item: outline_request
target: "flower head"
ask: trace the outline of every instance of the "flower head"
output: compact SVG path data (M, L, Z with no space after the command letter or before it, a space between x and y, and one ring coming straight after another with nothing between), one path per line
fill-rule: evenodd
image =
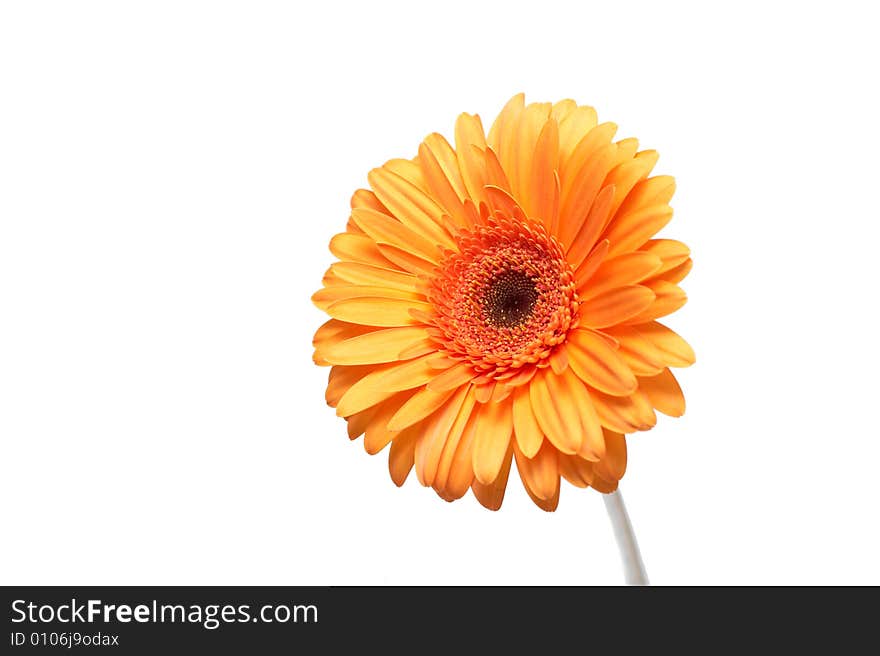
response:
M613 141L616 125L597 122L595 110L570 102L525 104L522 94L509 100L486 137L478 115L461 114L456 124L454 149L439 133L428 136L413 159L394 159L368 174L371 190L356 190L347 229L333 238L329 247L339 261L331 265L313 301L332 317L315 334L315 363L332 366L325 399L347 423L352 440L362 435L367 452L377 453L389 445L390 476L400 486L414 467L419 481L450 501L461 497L470 489L486 508L500 508L513 460L529 496L545 511L557 508L561 476L575 486L614 491L627 466L625 435L655 426L656 410L675 417L684 413L684 398L670 368L692 365L695 355L684 340L657 320L681 307L687 298L678 285L692 267L688 248L679 241L652 238L670 219L674 181L668 176L648 177L658 157L654 151L638 151L635 139Z

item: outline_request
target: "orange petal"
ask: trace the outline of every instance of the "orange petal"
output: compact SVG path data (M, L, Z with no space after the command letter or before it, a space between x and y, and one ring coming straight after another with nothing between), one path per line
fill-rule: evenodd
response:
M582 138L560 170L561 186L560 218L561 226L559 236L561 243L570 243L575 231L580 227L581 222L586 216L598 192L616 153L616 145L610 142L618 128L615 124L607 122L592 129Z
M393 439L397 437L398 433L389 429L388 422L401 406L414 394L411 390L398 393L364 412L372 410L373 414L365 430L365 435L363 445L366 452L371 455L375 455L384 449Z
M335 366L331 367L328 377L328 385L325 394L325 398L328 404L333 407L337 406L340 399L356 382L375 369L375 365L366 365L362 366Z
M662 263L659 257L653 254L636 251L608 258L603 262L590 281L578 290L582 298L588 298L617 287L640 283L650 277L661 267Z
M538 507L547 512L552 512L557 509L559 500L559 490L558 486L554 496L548 499L541 499L534 494L532 492L527 486L526 491L530 498Z
M535 456L544 440L544 435L532 410L528 385L523 385L516 388L513 394L513 415L514 431L518 447L525 456L530 458Z
M336 411L338 416L348 416L359 412L388 398L397 392L416 388L427 383L437 373L427 362L433 355L426 355L408 361L386 365L380 365L354 383L344 394L339 401Z
M454 249L456 245L442 225L443 210L439 205L410 182L393 172L383 168L377 168L368 173L368 179L379 200L406 226L416 233L422 235L433 243Z
M581 225L570 245L566 257L573 268L577 269L588 255L594 248L597 238L602 232L611 216L610 211L610 204L614 195L614 186L603 188L597 195L588 215Z
M566 344L569 355L570 366L579 378L594 388L611 395L627 395L633 392L637 387L636 377L615 350L611 348L603 338L588 330L577 329L569 332Z
M471 388L460 416L467 410L468 416L463 419L465 423L461 435L456 445L450 439L445 446L438 468L434 483L435 489L443 489L444 496L453 499L462 497L471 486L474 481L474 476L472 462L472 455L476 434L478 415L474 410L476 402L473 396L473 389Z
M350 205L352 209L362 207L372 209L380 212L389 213L387 209L378 199L373 192L367 189L358 189L353 194L350 201Z
M656 298L653 303L642 312L625 322L631 324L641 324L670 314L681 308L687 302L687 295L679 286L664 280L655 280L644 284L655 293Z
M430 311L431 306L427 303L412 300L366 296L343 299L330 304L325 310L329 315L343 321L381 327L394 327L411 325L419 323L410 313L413 308L426 312Z
M609 396L595 390L591 395L596 411L603 426L612 431L622 433L630 433L635 431L646 430L656 425L656 415L652 406L646 395L638 391L627 397Z
M473 366L469 363L465 362L456 364L440 374L428 383L428 387L435 391L441 391L456 388L467 383L475 377Z
M667 367L658 376L639 378L639 389L645 393L653 406L661 412L669 416L676 417L682 416L685 411L685 399L681 389L675 377Z
M509 180L515 164L515 144L520 115L524 109L524 94L519 93L512 97L506 104L497 117L490 129L488 137L488 144L497 155L500 162Z
M617 213L602 236L611 242L610 255L616 255L639 248L661 229L672 219L673 209L667 205L650 205L628 213Z
M554 446L564 453L576 453L581 446L583 439L577 411L573 406L573 400L567 397L565 388L558 376L544 369L529 384L531 407L540 428Z
M320 289L312 295L311 299L316 306L326 311L329 306L337 301L354 298L369 297L423 301L424 297L418 293L396 289L377 286L338 284Z
M577 487L582 488L590 486L594 478L593 471L594 463L585 460L576 455L569 455L559 454L558 459L558 466L560 473L568 482Z
M442 392L436 392L426 388L422 388L415 392L388 421L388 431L399 431L409 427L426 418L443 406L452 396L455 390L449 390ZM431 420L426 423L431 424Z
M637 333L651 344L662 357L667 366L678 367L684 367L689 366L695 362L695 355L689 344L676 333L661 323L654 321L636 327Z
M690 250L687 245L677 240L665 239L651 239L641 246L640 251L650 253L655 255L661 259L662 265L654 275L658 275L670 270L680 265L690 258Z
M353 284L360 285L386 287L411 292L417 292L417 278L410 274L399 271L356 262L335 262L330 268L339 278Z
M437 245L390 216L368 209L352 209L352 218L365 233L379 243L391 244L436 264L442 255Z
M662 352L644 338L632 326L618 326L608 330L610 330L618 345L616 352L636 376L652 376L658 374L665 366Z
M507 173L514 196L519 199L527 210L534 212L534 204L529 195L531 189L530 178L534 170L532 161L536 151L536 147L541 130L547 122L551 108L550 103L529 103L520 114L516 140L513 147L516 153L516 162L514 168ZM538 218L533 212L530 216Z
M329 344L320 350L323 358L333 364L357 365L390 362L402 359L400 355L401 351L428 338L428 334L424 327L418 326L408 326L378 330L353 336L341 335L342 340Z
M526 489L539 499L544 500L551 499L559 492L559 471L557 461L558 452L550 443L545 443L533 458L526 458L514 442L514 454L518 471Z
M467 218L464 212L462 201L466 194L459 170L456 153L440 134L432 134L421 145L419 149L419 163L431 194L449 214L456 225L463 227L467 225Z
M624 215L641 208L656 205L668 204L672 197L676 187L674 177L665 175L648 178L637 183L624 200L617 212L618 215Z
M403 270L415 275L431 277L435 274L436 266L433 262L420 257L404 249L389 244L381 243L377 243L376 246L385 259Z
M560 167L564 172L570 169L570 160L576 148L587 134L597 126L598 121L597 114L594 108L587 106L579 106L560 118L559 123L559 142L560 146L559 153Z
M456 391L450 391L439 395L431 392L426 392L436 398L441 396L444 400L438 405L439 409L422 424L421 435L416 447L415 460L416 473L422 485L428 486L432 484L434 479L442 452L468 393L467 388L463 387ZM392 428L400 414L400 410L391 421ZM401 410L407 409L408 401Z
M646 150L637 154L635 158L620 164L610 171L604 184L613 184L615 188L614 200L611 206L612 215L618 210L626 197L638 182L646 178L656 164L659 156L657 152L652 150Z
M607 481L612 482L619 481L625 473L627 460L627 451L625 438L623 434L610 431L605 431L605 436L606 452L603 458L593 466L594 472Z
M693 267L693 262L689 257L687 260L678 266L662 273L655 274L654 278L659 278L671 283L677 283L684 279Z
M476 201L483 200L482 189L486 181L484 153L486 146L484 131L479 116L463 113L458 118L455 125L455 145L458 164L462 179L469 196Z
M416 440L418 433L414 430L409 430L401 433L393 440L389 455L389 470L392 480L398 487L403 485L414 464L414 459Z
M475 478L482 483L487 485L495 481L503 465L504 458L510 444L513 427L511 403L509 400L498 403L489 403L478 406L477 430L473 452L473 466Z
M651 290L643 286L633 285L614 289L585 300L581 305L579 310L582 325L593 328L603 328L616 325L621 323L645 310L653 302L655 295Z
M570 419L572 427L579 429L582 436L581 444L577 452L582 457L589 460L597 460L604 456L605 447L601 423L589 392L586 387L571 369L567 369L559 379L564 385L562 395L569 400L569 405L573 412Z
M443 491L449 494L457 494L452 498L459 498L464 495L472 480L472 476L454 490L447 489L449 484L450 476L455 459L464 457L463 452L467 451L466 465L469 470L471 469L470 451L468 445L464 444L463 440L468 439L473 440L473 430L467 437L466 429L471 418L476 403L472 386L465 386L455 393L457 398L461 394L461 399L455 419L442 442L442 449L435 462L433 444L430 453L432 458L426 458L426 466L424 476L427 485L433 485L438 492Z
M357 262L386 268L391 267L391 263L383 256L372 239L364 235L358 235L346 232L335 235L330 241L329 246L330 252L340 260Z
M590 254L577 269L574 274L579 286L583 285L590 280L606 256L609 249L609 241L603 240L594 247Z
M491 483L485 484L476 478L472 481L471 488L475 496L482 505L490 510L498 510L502 504L508 480L512 459L512 446L509 446L497 476Z

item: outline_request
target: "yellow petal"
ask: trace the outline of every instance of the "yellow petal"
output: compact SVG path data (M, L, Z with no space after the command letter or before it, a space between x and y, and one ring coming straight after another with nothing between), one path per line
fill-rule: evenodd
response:
M475 496L481 504L488 509L494 511L499 509L502 504L506 488L512 460L512 445L507 451L496 479L489 484L485 484L476 478L472 481L471 488Z
M372 239L364 235L358 235L346 232L335 235L330 241L329 246L331 253L340 260L356 262L387 268L391 267L391 263L383 256Z
M504 457L508 450L513 427L511 403L507 400L499 403L489 403L478 406L477 430L473 452L473 466L475 478L486 485L495 481L503 464Z
M336 411L338 416L348 416L372 406L388 398L397 392L416 388L425 385L437 372L427 362L433 355L426 355L408 361L378 366L355 383L347 390L339 401Z
M544 440L544 435L532 410L530 398L529 385L525 384L516 388L513 394L513 422L516 441L521 452L528 458L534 457Z
M645 310L653 302L655 295L651 290L643 286L631 285L613 289L586 300L581 305L579 311L582 325L593 328L603 328L616 325L621 323Z
M603 338L588 330L577 329L569 332L566 342L570 366L580 379L592 387L608 394L620 396L629 394L637 388L636 377L625 363Z
M656 409L669 416L676 417L682 416L685 411L685 399L681 389L676 379L670 370L666 368L656 376L639 378L639 389L643 391Z
M559 471L557 461L558 452L550 443L545 443L533 458L527 458L514 443L514 454L518 471L525 487L536 497L543 500L551 499L559 492Z

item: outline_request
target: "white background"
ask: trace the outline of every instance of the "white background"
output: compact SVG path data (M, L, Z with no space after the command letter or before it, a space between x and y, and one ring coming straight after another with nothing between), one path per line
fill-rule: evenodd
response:
M398 490L387 476L386 454L369 458L322 399L327 371L311 364L311 335L324 318L308 301L332 259L325 244L346 223L349 197L373 167L394 156L412 156L426 133L450 133L459 111L478 112L487 126L506 100L520 90L532 101L573 97L662 155L655 172L677 176L676 217L664 233L691 245L696 266L685 283L691 302L669 322L695 346L699 363L680 374L689 412L630 439L630 467L622 484L652 582L660 584L880 584L877 386L878 124L876 19L866 3L624 3L417 3L3 3L0 16L0 584L617 584L623 577L600 495L565 485L558 513L546 514L532 506L514 475L502 511L490 514L471 497L449 505L411 479Z

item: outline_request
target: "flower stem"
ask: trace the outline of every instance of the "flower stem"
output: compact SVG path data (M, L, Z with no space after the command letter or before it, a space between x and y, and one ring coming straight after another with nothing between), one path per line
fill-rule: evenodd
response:
M648 585L648 579L635 535L621 494L619 490L608 494L602 494L621 556L626 583L632 585Z

